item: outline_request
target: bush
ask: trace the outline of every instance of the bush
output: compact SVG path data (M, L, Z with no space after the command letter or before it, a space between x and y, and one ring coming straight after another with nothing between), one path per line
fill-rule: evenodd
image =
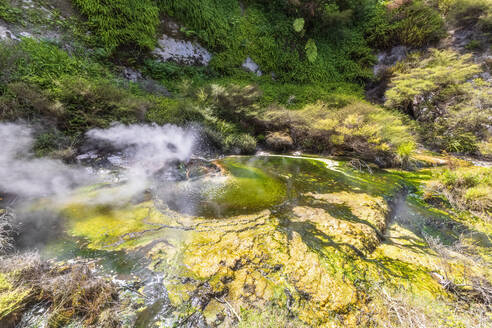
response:
M318 152L329 152L333 154L341 153L346 154L351 152L365 160L377 163L382 166L389 166L400 164L408 159L413 151L415 142L408 126L404 124L402 115L362 102L357 102L341 108L330 108L320 101L319 103L306 106L303 110L297 111L275 110L265 113L265 127L271 131L289 131L297 145L307 150Z
M144 118L147 110L152 106L151 102L142 97L134 95L127 89L119 87L112 81L104 79L93 79L91 80L80 77L67 76L60 79L57 85L58 87L53 91L53 95L63 104L65 109L62 118L59 123L61 129L71 134L82 133L93 127L107 127L113 122L117 121L125 124L134 123Z
M67 265L55 265L44 261L35 253L19 254L1 258L2 262L2 268L0 268L0 321L4 323L11 322L13 326L32 305L41 304L49 306L47 327L59 327L64 326L76 320L82 320L85 326L99 325L103 310L112 310L117 302L117 288L111 281L95 276L87 264L83 263L78 263ZM113 319L113 323L117 323L117 319Z
M119 47L136 47L146 50L153 49L156 42L156 30L159 24L159 10L154 1L150 0L73 0L81 13L87 17L89 26L93 31L101 47L110 53Z
M491 93L492 83L477 78L470 83L469 79L481 72L480 66L473 63L470 55L460 55L452 51L442 50L431 50L427 56L414 55L395 69L386 94L386 107L398 109L403 112L407 113L420 122L419 133L424 143L435 148L452 152L473 153L478 150L478 143L490 137L488 127L490 123L492 100Z
M248 134L232 134L225 137L224 142L224 148L226 152L237 154L253 154L256 149L256 139L252 136Z
M471 211L476 214L484 218L492 219L492 168L475 167L461 167L452 169L444 169L436 175L434 183L430 183L427 188L425 197L428 199L443 194L451 204L459 209Z
M105 127L115 121L130 123L143 119L152 102L128 87L120 84L108 70L87 57L77 53L70 55L53 44L24 38L21 43L9 44L0 48L0 58L4 58L9 66L6 70L8 74L4 76L0 90L0 119L12 120L23 118L29 120L44 119L49 121L65 133L72 136L80 134L93 127Z
M52 86L54 81L64 75L100 77L109 77L110 75L106 68L88 58L85 53L76 52L74 55L70 55L65 51L61 50L57 45L47 42L27 38L18 43L0 42L0 66L6 74L0 79L0 83L6 83L20 80L37 85L44 89Z
M439 3L442 10L458 25L470 28L477 27L488 32L492 32L492 0L440 0Z
M440 40L445 34L444 22L437 10L429 5L423 0L416 0L414 1L406 1L402 5L386 8L380 8L371 21L368 33L368 40L370 44L377 48L388 48L398 45L419 48Z
M9 0L0 0L0 19L2 19L8 23L19 23L22 15L22 10L18 8L12 7L8 1Z

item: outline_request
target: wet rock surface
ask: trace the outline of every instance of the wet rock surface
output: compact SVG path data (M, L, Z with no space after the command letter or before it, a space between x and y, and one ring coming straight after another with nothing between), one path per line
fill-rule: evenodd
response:
M274 177L287 184L287 197L272 198L273 203L252 205L245 203L241 210L246 214L237 209L222 217L201 217L181 211L158 192L153 199L119 208L80 207L75 203L65 210L69 234L89 239L88 248L103 250L123 250L134 252L144 248L150 271L163 274L161 292L172 308L153 312L153 316L180 310L188 304L197 310L179 321L184 326L226 325L237 320L236 315L242 307L262 307L275 299L297 313L304 320L311 323L320 322L333 313L344 313L349 307L359 303L362 297L353 284L343 278L343 268L351 258L365 257L377 247L387 222L388 206L383 197L371 195L376 191L367 189L372 183L329 170L323 161L279 157L251 158L238 157L206 164L202 161L192 161L177 183L197 182L202 193L215 177L222 179L235 181L232 186L216 189L219 193L208 194L198 200L188 198L186 202L197 207L209 206L215 201L219 205L227 200L223 193L247 188L252 180L259 180L254 185L256 192L261 192L260 186ZM155 294L156 289L144 289L144 293ZM160 302L152 302L148 307L152 308ZM187 184L184 190L191 191Z
M118 184L99 185L81 190L61 209L66 236L82 242L77 247L98 257L119 257L133 263L125 275L117 268L121 288L120 301L129 306L122 316L137 326L167 325L183 327L232 327L240 322L243 309L267 309L273 305L286 311L293 317L311 326L335 325L353 327L372 321L367 315L376 304L367 284L384 284L385 288L405 288L413 290L426 300L445 298L448 292L431 272L441 272L440 256L428 247L417 227L443 230L443 221L427 210L400 197L403 186L401 177L396 173L375 171L371 173L354 170L344 163L321 158L299 158L292 156L259 156L255 157L231 157L211 162L199 159L170 166L172 179L164 171L156 175L156 183L141 197L128 202L106 204L89 201L117 191ZM461 262L456 262L452 269L456 273L463 269Z

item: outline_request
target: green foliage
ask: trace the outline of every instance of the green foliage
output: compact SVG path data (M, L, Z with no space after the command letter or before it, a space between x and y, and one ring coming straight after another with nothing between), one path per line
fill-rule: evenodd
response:
M293 27L296 32L299 33L304 29L305 20L302 18L298 18L294 20Z
M7 59L6 63L9 67L1 85L0 104L2 111L0 118L12 120L19 118L34 120L41 118L48 119L63 132L69 135L78 135L93 127L105 127L114 121L120 121L124 123L134 122L143 117L145 112L150 106L150 102L137 95L133 94L131 90L120 85L107 69L81 54L70 55L53 44L38 41L31 39L25 39L19 43L5 44L0 49L0 57Z
M402 5L392 9L380 7L373 17L368 30L368 39L369 43L377 48L389 48L396 45L405 45L411 47L421 47L437 41L445 36L444 22L438 11L429 5L423 0L416 0L414 1L408 1Z
M224 150L230 153L251 154L255 153L256 147L256 140L253 136L243 133L238 134L232 134L225 137L224 142Z
M434 99L441 93L443 97L455 96L459 95L467 79L480 72L480 66L471 63L471 55L462 56L452 51L442 50L444 51L432 50L430 54L427 58L422 58L416 55L410 58L406 65L397 69L391 81L390 87L386 93L387 100L385 105L388 107L395 107L402 110L408 110L416 96L428 97L431 93Z
M64 105L64 110L61 121L59 123L61 129L71 134L82 133L93 127L107 127L113 122L118 121L125 124L134 123L143 118L151 103L144 98L131 94L129 90L117 86L114 82L104 79L86 79L81 77L67 76L60 79L57 83L57 88L51 93Z
M215 54L211 62L212 69L223 75L240 75L240 66L248 56L261 67L262 71L268 75L274 73L279 82L303 82L361 81L372 77L370 66L374 60L372 52L367 46L362 33L359 29L348 25L343 27L336 25L330 26L334 30L330 32L309 28L304 39L304 33L297 33L293 27L293 23L299 16L292 12L286 2L248 1L242 10L237 0L191 0L187 1L163 0L158 3L164 13L175 18L191 30L195 31L198 39ZM306 55L306 43L307 39L313 39L308 48L308 55ZM297 28L302 26L300 19L296 24ZM317 60L313 63L315 56L317 47Z
M439 5L442 11L446 13L457 25L468 27L478 27L484 31L488 32L492 32L492 0L439 0Z
M313 39L309 39L306 44L305 48L306 52L306 55L309 61L309 62L313 63L316 61L318 54L318 52L316 44Z
M145 50L153 49L156 41L156 30L159 23L159 10L154 1L150 0L74 0L74 2L82 14L86 16L90 27L93 31L97 39L100 46L110 53L119 47L136 47Z
M213 78L204 77L204 79L198 78L194 80L193 87L205 87L211 84L215 84L225 87L232 85L244 87L250 85L256 86L260 92L257 104L261 107L268 107L274 105L281 105L290 109L299 109L310 103L320 100L330 104L330 106L338 107L342 107L356 100L364 97L364 90L360 85L353 83L336 82L326 83L315 83L303 84L292 82L281 82L273 80L268 76L263 76L259 77L245 72L240 72L243 73L232 77ZM177 90L179 86L173 81L170 80L165 82Z
M481 45L480 41L476 40L472 40L468 42L465 47L466 50L475 51L480 50L482 49L482 45Z
M485 218L492 218L492 168L475 167L471 167L460 167L452 169L445 169L439 172L435 178L435 182L429 185L427 189L427 198L431 197L437 193L443 193L450 202L459 209L472 211Z
M0 58L5 58L0 67L7 66L8 75L3 77L1 82L5 83L15 80L20 80L38 85L43 88L52 85L54 80L64 75L95 76L109 76L108 71L102 66L92 61L83 52L76 52L74 56L71 56L66 52L62 50L54 44L47 42L41 42L33 39L25 38L22 42L9 44L3 43L0 49Z
M184 125L196 122L202 122L204 118L203 114L197 106L191 102L183 99L165 98L158 98L146 114L147 120L154 122L160 125L168 124L169 123L179 125Z
M270 130L289 131L291 136L302 146L312 151L338 153L353 152L363 159L385 166L389 166L397 164L405 164L415 148L415 141L409 127L404 122L402 115L362 102L355 102L341 108L331 108L324 103L320 102L315 104L307 105L304 109L297 111L273 110L265 113L265 121Z
M182 65L171 62L163 62L150 59L146 59L141 68L141 72L163 83L170 91L178 91L179 84L176 83L186 79L198 83L211 79L217 76L217 73L209 67Z
M471 62L471 55L460 55L452 51L439 50L432 50L428 56L413 55L404 63L397 67L386 94L386 106L390 108L396 108L409 114L421 122L419 128L420 136L425 143L439 149L444 149L451 152L473 153L479 149L478 141L489 139L488 127L490 123L492 99L491 94L492 87L491 83L479 79L469 82L470 78L481 72L481 67Z
M8 0L0 0L0 19L2 19L8 23L19 23L21 20L22 14L22 10L18 8L13 7Z

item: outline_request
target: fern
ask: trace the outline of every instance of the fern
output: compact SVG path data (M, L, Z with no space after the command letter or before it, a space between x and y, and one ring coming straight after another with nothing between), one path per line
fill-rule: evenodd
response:
M156 38L156 30L159 23L159 9L152 0L74 0L74 2L82 14L86 16L90 27L95 35L98 45L104 48L110 53L117 48L122 46L135 47L147 50L151 49L155 46Z

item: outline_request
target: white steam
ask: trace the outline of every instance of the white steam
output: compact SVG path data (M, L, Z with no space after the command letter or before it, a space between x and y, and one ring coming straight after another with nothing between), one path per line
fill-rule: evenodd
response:
M191 157L195 140L195 134L192 130L188 130L172 125L159 126L157 125L135 125L127 126L119 124L107 129L93 129L86 134L89 139L106 141L116 148L125 150L127 165L131 171L139 171L146 172L146 175L151 175L160 169L167 163L171 161L186 161Z
M0 123L0 191L14 194L26 197L38 197L50 195L60 195L69 193L76 185L90 180L86 170L80 168L70 167L58 160L40 158L36 158L32 155L31 151L34 140L32 136L32 130L28 127L23 125L10 123Z
M184 129L171 125L162 126L152 125L134 125L130 126L116 125L108 129L95 129L87 132L88 140L103 141L112 147L122 151L124 155L124 168L120 173L123 183L109 195L101 195L100 202L111 202L120 199L126 199L149 188L152 175L173 161L186 161L191 157L195 140L195 133L191 130ZM77 186L91 184L98 181L96 175L89 175L89 168L70 166L58 160L33 157L31 150L34 142L32 129L24 125L9 123L0 123L0 192L16 194L24 197L63 196L70 194Z

